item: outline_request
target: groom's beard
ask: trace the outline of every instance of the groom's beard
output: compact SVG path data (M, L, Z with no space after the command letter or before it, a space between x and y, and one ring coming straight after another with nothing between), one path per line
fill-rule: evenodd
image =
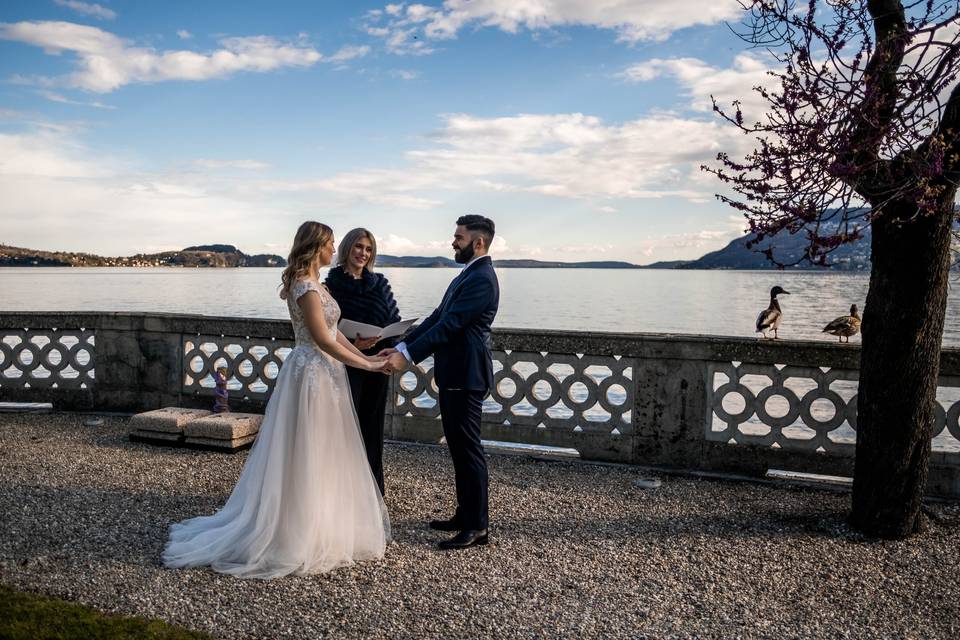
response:
M473 242L464 248L457 248L455 251L455 261L460 264L466 264L474 257L475 253Z

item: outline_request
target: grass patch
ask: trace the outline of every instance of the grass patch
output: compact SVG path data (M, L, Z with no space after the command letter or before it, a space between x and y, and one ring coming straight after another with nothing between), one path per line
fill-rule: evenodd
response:
M48 597L19 591L0 585L0 638L12 640L29 640L40 639L61 640L76 639L105 640L135 638L154 640L183 640L206 639L210 636L171 625L161 621L102 613L93 608Z

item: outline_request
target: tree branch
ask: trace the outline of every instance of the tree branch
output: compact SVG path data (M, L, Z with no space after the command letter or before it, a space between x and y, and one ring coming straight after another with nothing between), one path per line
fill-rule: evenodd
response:
M866 170L851 177L857 190L872 202L877 194L879 185L890 183L890 164L880 159L880 149L886 133L892 125L897 105L897 72L904 58L904 52L909 40L906 19L902 5L896 0L868 0L867 9L873 18L876 47L867 64L864 75L864 100L853 109L853 129L838 160Z

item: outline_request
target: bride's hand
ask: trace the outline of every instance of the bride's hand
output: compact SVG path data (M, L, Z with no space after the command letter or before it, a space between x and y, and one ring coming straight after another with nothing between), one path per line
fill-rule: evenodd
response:
M389 360L386 358L382 358L377 356L367 357L367 370L375 372L381 372L387 374L391 373L389 366Z

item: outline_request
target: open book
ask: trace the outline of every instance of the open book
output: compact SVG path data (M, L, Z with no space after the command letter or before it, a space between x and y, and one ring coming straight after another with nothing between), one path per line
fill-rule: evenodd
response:
M377 337L382 339L402 335L420 318L412 318L414 319L400 321L384 327L343 319L339 323L338 327L347 339L353 340L359 337L366 338Z

